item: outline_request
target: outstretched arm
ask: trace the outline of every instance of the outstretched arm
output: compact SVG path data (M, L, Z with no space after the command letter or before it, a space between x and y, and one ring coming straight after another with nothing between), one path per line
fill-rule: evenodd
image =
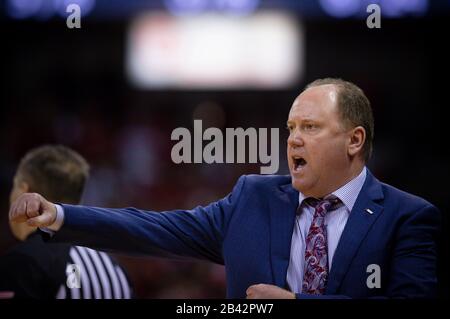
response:
M75 245L86 246L103 250L110 250L156 256L175 256L205 259L218 263L223 263L222 252L222 244L228 225L245 182L245 175L239 179L232 192L224 198L205 207L197 207L191 210L178 210L163 212L146 211L133 208L119 209L114 209L67 205L62 205L64 212L63 227L53 235L50 241L69 242ZM56 219L56 206L38 194L24 194L11 206L10 219L15 222L27 222L30 226L47 227L53 224Z

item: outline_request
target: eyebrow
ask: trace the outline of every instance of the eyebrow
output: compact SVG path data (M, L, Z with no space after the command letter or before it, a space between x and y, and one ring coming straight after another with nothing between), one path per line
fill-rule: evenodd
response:
M319 122L319 120L312 118L306 118L301 120L302 123L307 122L305 123L311 122L315 122L315 123ZM286 124L295 123L295 121L293 120L287 120Z
M317 123L318 121L318 120L310 118L307 118L301 121L304 123L306 122L307 123L312 122Z

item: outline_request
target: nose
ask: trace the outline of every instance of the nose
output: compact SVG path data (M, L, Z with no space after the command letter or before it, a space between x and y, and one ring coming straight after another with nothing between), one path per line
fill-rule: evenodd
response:
M289 146L294 148L297 147L303 146L304 142L300 133L298 129L296 129L291 132L290 133L287 142Z

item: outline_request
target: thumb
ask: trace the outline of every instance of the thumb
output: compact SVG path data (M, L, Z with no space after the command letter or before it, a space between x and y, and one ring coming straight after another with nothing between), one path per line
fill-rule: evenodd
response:
M55 220L56 219L54 215L48 211L46 211L40 215L33 218L28 219L27 222L28 225L34 227L47 227L53 224Z

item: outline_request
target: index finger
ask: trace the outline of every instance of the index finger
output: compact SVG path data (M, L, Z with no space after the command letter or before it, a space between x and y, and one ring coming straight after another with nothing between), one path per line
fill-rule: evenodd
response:
M9 217L10 221L17 222L23 222L27 220L28 219L26 215L26 203L23 197L19 197L12 206L9 213Z

